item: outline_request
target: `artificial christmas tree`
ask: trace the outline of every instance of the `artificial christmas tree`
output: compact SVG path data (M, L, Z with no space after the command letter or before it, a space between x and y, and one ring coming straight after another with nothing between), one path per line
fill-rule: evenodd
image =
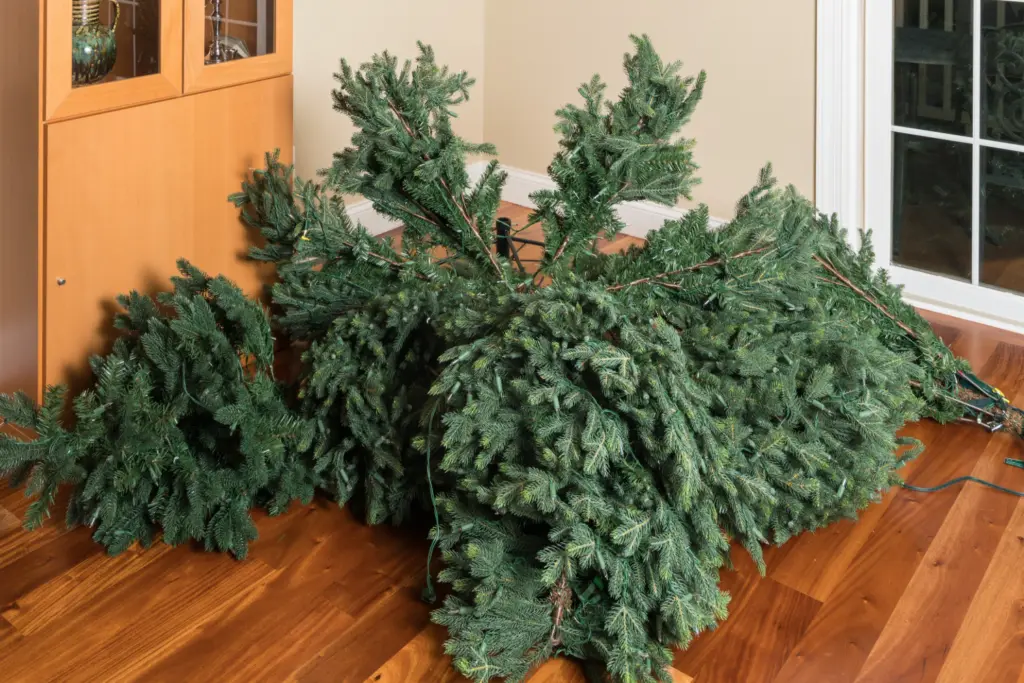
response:
M870 245L854 253L839 226L792 190L778 190L767 168L728 224L713 230L703 206L651 234L646 246L613 256L596 247L622 227L614 208L633 199L673 204L696 183L692 141L678 136L701 97L705 77L683 78L678 64L665 64L644 37L624 62L628 85L610 102L598 78L580 88L584 103L559 111L560 149L550 168L554 189L536 193L533 220L544 230L543 258L531 273L495 223L505 176L493 162L475 183L466 171L466 156L494 151L455 136L451 123L473 80L438 66L430 48L404 66L385 53L356 71L343 62L334 103L358 125L352 147L337 155L323 185L299 180L273 156L234 199L265 241L251 256L277 265L273 322L304 356L291 413L269 376L242 374L238 355L253 354L266 368L272 343L261 311L227 284L188 270L169 300L173 316L138 296L128 301L128 335L97 369L97 390L79 397L78 426L60 429L58 394L35 413L25 398L0 403L0 413L40 432L36 442L3 441L0 468L31 477L47 505L59 481L79 482L71 518L101 522L99 538L117 549L137 538L147 542L161 524L169 541L192 536L243 555L249 507L269 499L274 510L320 486L342 503L354 501L370 522L402 522L414 511L432 510L449 594L433 616L452 636L446 646L459 670L474 680L521 679L538 663L558 653L582 659L619 682L662 680L672 652L726 616L728 599L717 582L734 540L761 563L761 547L854 515L899 480L897 469L921 448L895 436L900 426L923 415L940 420L971 419L1020 430L1020 414L955 358L873 264ZM339 196L356 191L405 226L401 246L377 239L349 220ZM132 402L108 376L111 363L138 366L145 381ZM135 406L175 445L150 444L135 420ZM194 491L187 482L208 477L219 484Z

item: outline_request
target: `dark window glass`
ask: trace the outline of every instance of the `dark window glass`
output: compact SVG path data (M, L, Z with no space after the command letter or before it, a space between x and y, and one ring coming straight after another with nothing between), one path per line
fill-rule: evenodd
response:
M981 268L980 279L982 283L1017 292L1024 292L1024 154L1008 151L982 147L982 174L981 179L983 194L981 225Z
M973 108L972 89L973 40L972 24L973 0L963 0L922 2L906 0L896 3L894 43L894 124L901 126L938 131L961 135L970 135Z
M982 136L992 139L1020 144L1024 144L1024 3L985 0L982 7L982 57L981 61L983 114Z
M893 263L935 273L967 279L971 278L972 186L972 148L970 144L950 142L897 133L894 137L893 206Z

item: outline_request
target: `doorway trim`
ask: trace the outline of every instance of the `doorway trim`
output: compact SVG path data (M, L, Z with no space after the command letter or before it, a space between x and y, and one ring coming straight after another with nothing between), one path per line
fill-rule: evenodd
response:
M865 0L817 0L816 131L816 173L815 194L817 206L826 213L837 213L856 244L860 242L857 233L863 226L863 210L864 198L863 183L864 77L864 22Z

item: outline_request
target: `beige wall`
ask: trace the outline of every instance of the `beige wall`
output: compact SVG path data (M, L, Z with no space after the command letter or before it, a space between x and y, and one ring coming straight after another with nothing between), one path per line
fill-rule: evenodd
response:
M704 183L695 189L695 199L709 204L713 216L730 217L736 200L755 182L757 170L767 161L772 161L781 180L796 185L807 195L813 194L815 127L815 0L532 0L486 0L486 76L485 137L497 145L503 164L543 173L557 148L554 111L566 102L579 100L577 85L600 72L615 94L626 81L621 69L622 54L630 48L629 33L648 33L666 61L683 60L687 74L707 69L709 79L704 98L686 134L697 139L696 157Z
M342 56L357 66L373 55L386 49L403 59L416 56L416 40L433 45L439 61L458 70L467 70L478 80L469 101L460 108L456 131L468 139L478 141L484 138L484 2L479 0L384 0L365 2L344 2L340 0L295 0L295 24L294 70L295 78L295 150L297 171L301 177L312 178L316 171L329 165L332 153L349 145L353 129L345 116L334 111L330 94L334 87L333 73L337 73Z
M815 99L815 0L732 0L725 2L698 0L387 0L380 2L342 2L338 0L295 0L295 121L296 161L299 174L308 178L331 162L331 153L348 145L353 130L345 117L333 111L330 95L341 56L357 64L385 48L403 57L414 56L417 39L433 45L440 62L470 72L478 81L469 102L461 107L457 129L466 139L496 143L503 165L543 173L558 146L552 128L557 107L579 99L576 88L596 72L603 76L614 94L625 83L620 64L630 33L648 33L666 60L683 59L686 73L707 69L709 77L704 99L685 134L697 138L696 156L704 182L695 189L695 199L709 204L713 216L731 217L735 202L753 184L759 167L771 160L780 179L811 195L814 189Z

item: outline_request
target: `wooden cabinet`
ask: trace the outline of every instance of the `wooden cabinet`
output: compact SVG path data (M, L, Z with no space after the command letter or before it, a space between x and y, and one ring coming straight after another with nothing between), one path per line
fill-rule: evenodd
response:
M38 396L46 385L69 381L78 386L88 378L88 355L109 349L115 295L135 289L148 293L166 289L177 259L184 256L208 272L225 274L256 296L273 274L244 258L250 240L228 198L249 171L262 165L264 152L280 149L289 160L292 146L291 5L284 0L222 0L225 46L244 51L253 43L252 55L207 65L213 19L210 0L121 0L119 9L109 0L98 10L101 27L116 23L117 64L96 83L76 85L72 74L72 22L90 0L20 0L0 5L0 168L0 393L21 389ZM248 11L265 25L260 31L241 18ZM244 30L240 38L227 20L233 17ZM156 36L156 43L145 49L138 45Z

